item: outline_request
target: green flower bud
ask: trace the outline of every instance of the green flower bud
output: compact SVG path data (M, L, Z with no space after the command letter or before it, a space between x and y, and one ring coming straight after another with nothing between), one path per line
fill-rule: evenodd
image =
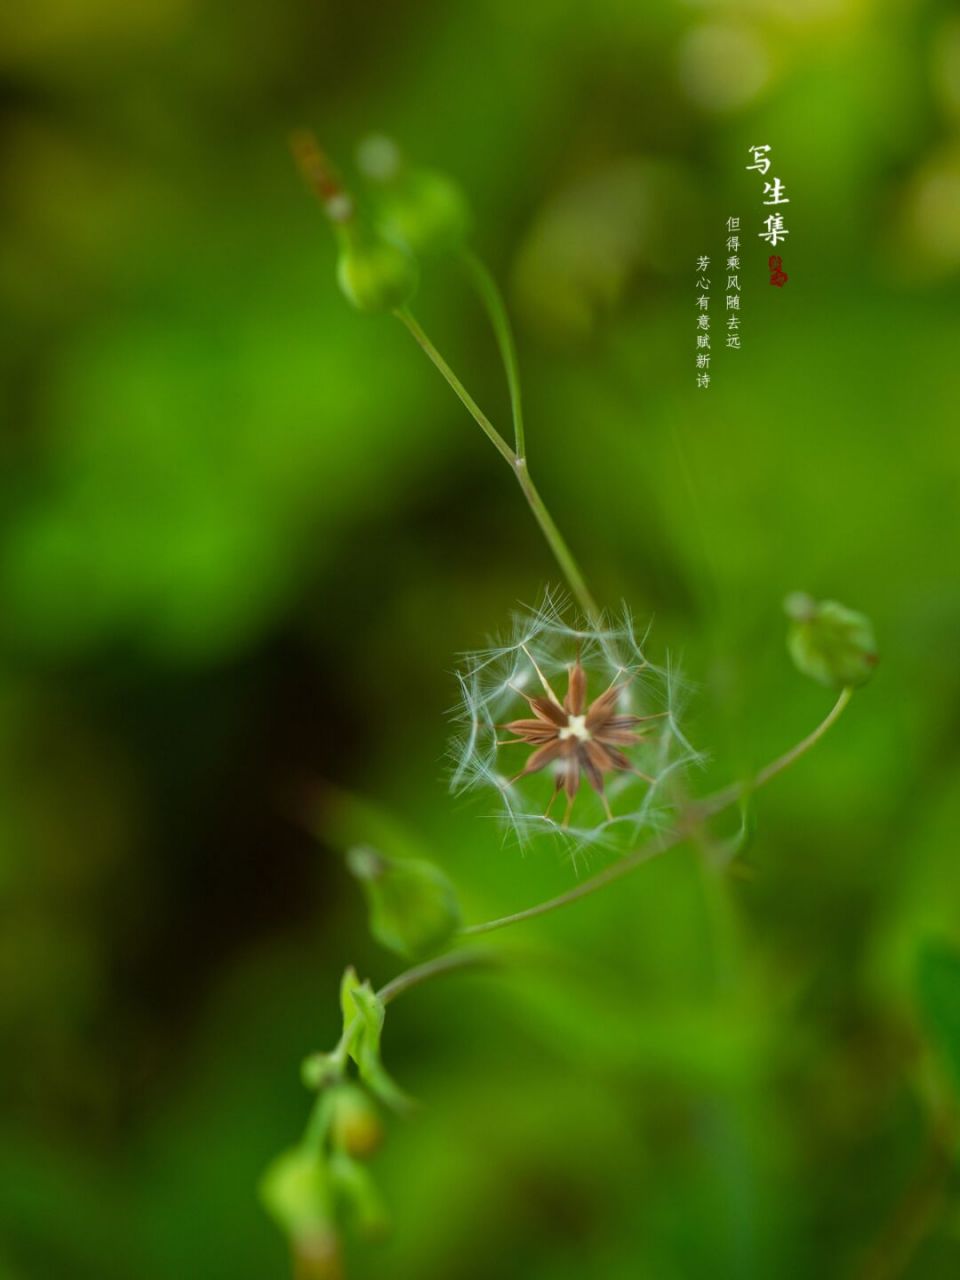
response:
M301 1078L306 1089L319 1090L337 1081L342 1074L343 1062L336 1054L320 1052L316 1052L309 1055L301 1064Z
M461 914L454 890L446 876L431 864L422 860L393 860L366 846L352 848L347 855L348 868L361 881L368 902L371 932L383 945L407 958L417 958L439 950L447 943L460 926Z
M343 245L337 266L337 275L339 286L349 302L361 312L373 313L391 310L404 306L414 294L418 279L416 263L407 251L396 244L384 239L365 240L354 233L343 236Z
M327 1171L321 1157L301 1146L288 1150L273 1160L262 1177L259 1189L261 1202L283 1231L293 1239L322 1234L332 1231L331 1195Z
M369 1096L364 1090L353 1084L346 1083L336 1087L331 1096L330 1137L334 1147L352 1157L363 1159L371 1155L379 1146L383 1137L383 1127L378 1110Z
M877 648L872 625L867 617L833 601L816 602L806 594L794 593L785 600L785 610L791 621L788 637L788 649L795 664L802 673L825 685L839 688L860 686L870 679L878 660Z
M299 130L291 137L291 145L296 162L305 180L320 202L339 240L341 249L337 265L337 275L340 288L350 303L362 312L374 313L403 307L415 290L418 279L416 263L402 245L389 239L370 237L359 220L354 200L342 184L339 175L311 133L306 130Z
M383 234L406 245L416 256L446 253L460 247L469 233L471 220L468 202L461 188L445 174L433 171L407 168L395 143L379 134L364 140L358 149L358 168L377 188L378 224Z

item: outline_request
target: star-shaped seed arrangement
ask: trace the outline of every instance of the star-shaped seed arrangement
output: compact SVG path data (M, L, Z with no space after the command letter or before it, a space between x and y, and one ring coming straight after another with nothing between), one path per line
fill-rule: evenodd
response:
M638 770L621 748L630 748L647 740L647 736L637 731L639 725L660 717L617 713L620 696L632 677L618 683L618 678L591 703L587 703L587 676L578 656L568 672L568 689L561 702L532 656L524 649L544 689L546 697L533 697L517 689L533 711L535 719L518 719L501 726L516 736L502 741L498 745L526 744L535 748L513 782L556 763L556 786L545 816L549 815L550 808L562 788L566 793L567 805L563 825L567 824L584 775L603 803L608 820L614 818L604 790L604 776L612 772L632 773L653 785L656 780Z

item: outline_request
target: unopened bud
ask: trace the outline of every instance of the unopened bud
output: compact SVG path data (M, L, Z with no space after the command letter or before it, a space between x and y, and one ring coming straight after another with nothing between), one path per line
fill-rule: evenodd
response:
M288 1150L273 1160L262 1177L259 1190L262 1203L284 1232L293 1240L312 1234L324 1234L331 1226L332 1218L328 1174L320 1155L302 1146Z
M825 685L839 688L863 685L871 678L878 661L877 648L872 625L867 617L833 601L817 602L804 593L794 593L787 598L784 606L791 623L788 635L788 649L795 664L802 673Z
M343 1067L343 1061L335 1054L320 1052L314 1052L304 1059L301 1065L301 1078L306 1089L319 1090L335 1082L342 1075Z
M364 1159L371 1155L379 1146L383 1137L383 1127L378 1110L369 1095L362 1089L355 1085L347 1083L337 1086L331 1097L330 1138L335 1147L353 1157Z
M361 312L373 313L397 309L405 305L412 296L417 286L418 272L414 260L405 249L385 239L365 240L355 236L347 236L337 264L337 275L339 286L349 302Z
M373 313L396 309L405 305L415 291L418 279L417 265L402 243L370 234L360 223L353 198L344 187L336 170L311 133L302 129L291 136L291 148L302 175L321 203L341 245L337 266L337 277L341 290L352 305L362 312Z

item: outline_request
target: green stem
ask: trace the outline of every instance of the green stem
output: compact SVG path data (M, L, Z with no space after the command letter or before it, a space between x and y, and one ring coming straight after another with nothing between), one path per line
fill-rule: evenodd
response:
M517 460L515 453L479 407L407 308L396 310L395 315L406 327L422 349L451 387L468 411L510 466L514 467Z
M514 469L517 479L538 524L577 601L588 618L595 623L600 619L600 610L590 591L575 559L529 475L525 458L516 458Z
M472 936L487 933L546 914L577 901L622 878L644 863L674 847L686 838L687 832L678 830L651 842L607 867L601 872L560 895L509 915L466 927L461 930L461 936Z
M787 769L817 743L837 721L851 700L854 691L852 687L846 687L842 691L831 710L821 723L806 737L785 753L760 770L751 781L745 784L733 784L707 797L693 806L694 815L699 819L711 817L765 784Z
M510 466L533 513L575 598L590 620L595 621L600 618L600 611L573 556L528 473L525 459L514 452L467 391L409 311L404 308L396 311L396 316L406 327L434 365L449 384L468 411Z
M478 950L465 950L447 953L401 973L378 990L376 996L385 1005L411 989L442 974L466 969L498 966L504 963L503 954ZM314 1150L320 1150L325 1140L331 1117L330 1096L327 1088L321 1088L309 1116L303 1140L304 1144ZM336 1047L329 1057L339 1060L331 1079L340 1081L346 1072L348 1056L347 1048L362 1019L356 1017L346 1026Z
M480 258L469 250L464 250L460 256L469 277L486 311L497 342L508 383L512 412L516 453L519 459L527 458L526 452L520 377L516 346L507 311L499 288L492 274Z
M486 951L457 951L445 954L403 972L382 987L377 993L377 997L386 1005L403 993L439 975L462 969L492 966L501 963L501 957Z
M740 800L743 794L761 787L792 765L816 744L836 722L852 697L852 689L845 688L829 713L813 732L757 773L747 786L731 785L691 806L674 829L630 854L567 892L516 913L463 928L460 937L484 934L552 912L592 894L627 875L656 856L684 842L705 819L716 815ZM403 972L379 989L377 996L385 1005L407 991L440 975L460 970L502 963L502 957L485 951L464 950L449 952ZM323 1092L313 1106L305 1137L307 1143L318 1147L324 1140L329 1122L327 1095ZM342 1054L345 1067L346 1049L355 1024L351 1024L345 1031L333 1055Z
M721 812L737 802L746 791L757 790L790 766L817 743L836 721L851 699L852 689L843 690L830 712L814 731L791 749L759 771L746 786L736 784L719 791L692 805L673 831L666 833L609 866L599 873L562 894L515 913L461 929L461 936L472 936L487 933L549 913L584 898L617 881L653 858L684 842L700 822Z

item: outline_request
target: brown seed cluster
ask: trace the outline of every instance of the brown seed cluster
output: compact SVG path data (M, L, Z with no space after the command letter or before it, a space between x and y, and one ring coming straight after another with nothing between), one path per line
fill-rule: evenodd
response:
M658 717L616 713L618 701L629 680L614 682L591 703L587 703L587 676L578 658L569 669L567 693L561 702L534 661L530 658L547 696L532 697L519 690L536 718L515 720L502 726L516 736L499 745L525 744L534 747L525 766L513 781L556 764L556 786L547 813L562 788L567 795L567 804L564 825L568 822L573 804L584 776L600 798L610 819L612 815L604 789L605 775L618 771L632 773L652 783L652 779L635 768L624 750L647 740L637 727Z

